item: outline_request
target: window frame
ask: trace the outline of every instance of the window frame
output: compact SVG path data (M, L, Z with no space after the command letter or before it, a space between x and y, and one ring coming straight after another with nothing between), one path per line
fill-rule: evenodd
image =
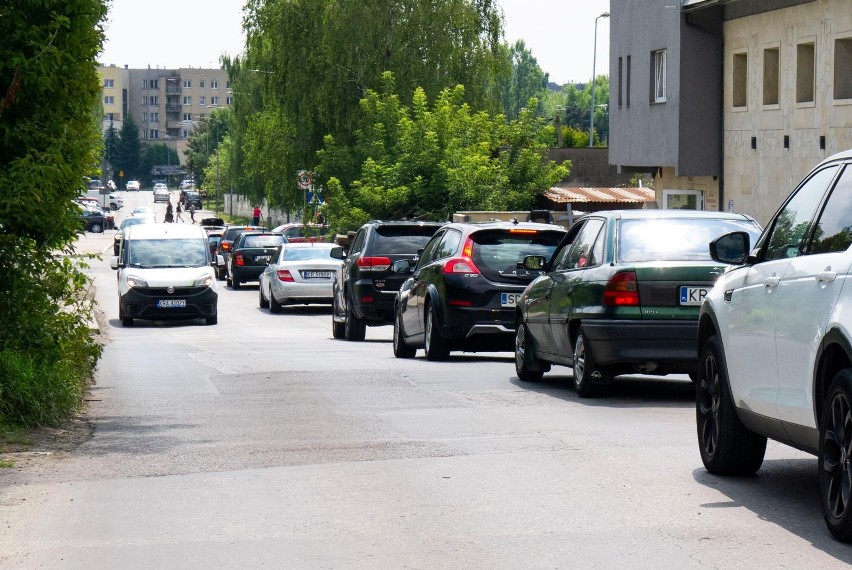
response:
M653 51L651 60L652 66L652 83L651 104L657 104L667 103L667 49L659 49Z

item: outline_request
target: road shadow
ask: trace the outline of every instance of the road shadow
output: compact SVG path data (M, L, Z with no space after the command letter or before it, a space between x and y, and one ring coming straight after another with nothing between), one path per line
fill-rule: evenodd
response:
M699 505L706 509L745 508L754 513L762 520L772 523L798 536L820 550L842 562L852 565L852 548L835 540L826 527L820 506L817 465L816 458L765 460L757 475L724 477L711 474L702 467L693 471L693 477L699 485L716 489L731 500Z
M139 319L134 319L134 323L132 327L124 327L120 319L114 318L107 321L110 326L116 328L171 328L187 326L207 326L206 321L202 318L175 319L163 320L154 320L154 321Z
M270 313L274 316L299 315L331 315L331 305L320 305L312 304L308 305L302 304L294 304L292 305L284 305L281 312L276 314ZM258 310L265 313L269 313L268 309L260 309L258 306Z

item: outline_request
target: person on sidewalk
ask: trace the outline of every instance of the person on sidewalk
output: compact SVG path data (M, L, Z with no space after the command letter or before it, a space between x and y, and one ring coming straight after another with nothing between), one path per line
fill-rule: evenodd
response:
M181 214L182 214L183 209L180 201L178 201L176 208L176 221L179 222L183 223L184 221Z
M253 209L252 220L252 225L256 226L260 224L260 221L262 217L262 212L260 207L256 205Z
M192 222L195 225L196 221L194 217L195 209L194 203L191 202L189 205L189 211Z
M173 221L173 207L171 202L170 199L167 203L166 211L164 221L166 223L172 223Z

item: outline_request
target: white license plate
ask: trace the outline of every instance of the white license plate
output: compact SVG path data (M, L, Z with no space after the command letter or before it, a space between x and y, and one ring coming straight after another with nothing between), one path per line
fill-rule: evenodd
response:
M701 305L706 295L709 291L709 287L702 287L680 286L680 305L685 306L692 306Z
M327 279L331 277L331 271L303 271L302 274L303 278L308 279Z
M259 256L255 256L255 261L258 262L269 263L271 259L271 255L261 255Z
M186 307L186 299L162 299L157 301L157 308L182 308Z
M501 293L501 307L516 307L517 303L521 296L521 293Z

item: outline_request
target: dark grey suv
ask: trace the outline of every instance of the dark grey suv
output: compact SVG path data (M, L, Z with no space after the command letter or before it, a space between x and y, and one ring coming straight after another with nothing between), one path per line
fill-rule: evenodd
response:
M344 261L334 278L332 321L334 338L361 342L365 337L366 327L392 324L394 316L394 304L397 292L408 276L392 272L393 263L400 260L414 261L433 235L444 224L438 222L391 221L372 221L359 228L347 253L341 246L332 250L332 256Z

